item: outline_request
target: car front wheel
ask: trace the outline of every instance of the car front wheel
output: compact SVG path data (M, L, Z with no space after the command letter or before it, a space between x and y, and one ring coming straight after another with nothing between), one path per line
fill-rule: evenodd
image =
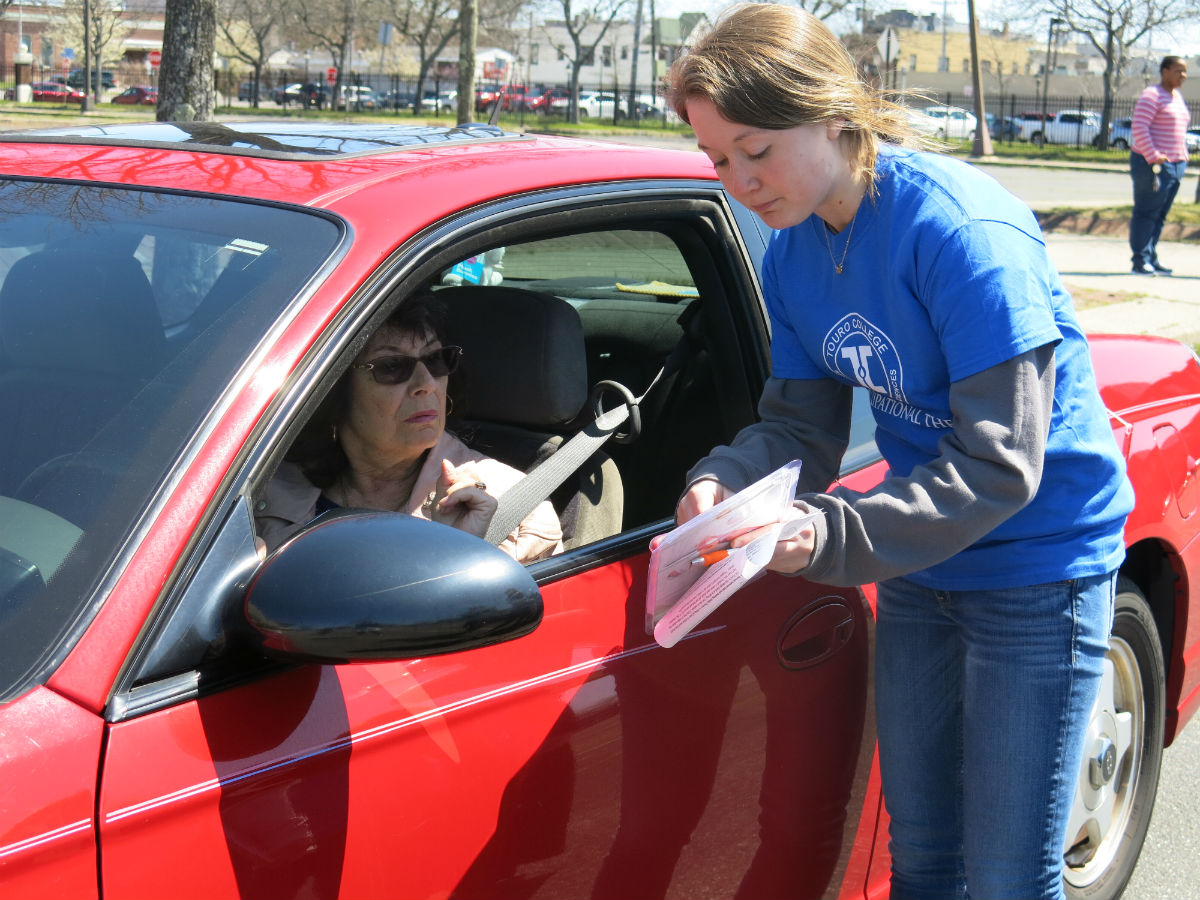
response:
M1112 147L1118 150L1124 151L1129 149L1129 144L1124 138L1117 138L1112 143Z
M1136 865L1150 821L1157 789L1163 749L1165 701L1165 675L1161 644L1153 615L1140 589L1131 581L1122 577L1118 583L1113 627L1100 690L1092 709L1069 822L1064 859L1064 886L1067 896L1079 900L1099 900L1120 897Z

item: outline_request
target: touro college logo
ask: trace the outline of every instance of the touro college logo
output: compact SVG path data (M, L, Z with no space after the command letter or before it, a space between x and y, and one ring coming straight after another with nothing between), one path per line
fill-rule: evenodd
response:
M831 371L869 390L870 407L877 413L900 419L923 428L948 429L953 422L926 409L909 404L903 388L903 367L895 346L887 335L859 314L848 314L827 333L823 343L824 362Z
M823 342L824 362L829 369L866 388L874 394L884 394L905 403L901 365L891 339L859 314L849 314L839 321L828 333Z

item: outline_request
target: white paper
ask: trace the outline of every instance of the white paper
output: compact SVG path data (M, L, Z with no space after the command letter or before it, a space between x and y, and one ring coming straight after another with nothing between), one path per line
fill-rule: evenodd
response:
M667 534L652 552L647 591L647 626L662 647L672 647L746 582L759 573L771 560L777 541L790 537L816 517L816 513L783 523L794 497L801 462L795 460ZM773 526L746 546L729 549L727 557L709 566L692 564L703 553L726 547L734 537L768 526Z

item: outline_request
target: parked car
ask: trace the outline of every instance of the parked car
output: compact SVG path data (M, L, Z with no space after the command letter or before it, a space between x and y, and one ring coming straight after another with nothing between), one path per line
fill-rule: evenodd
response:
M158 88L147 86L131 86L112 98L111 102L115 104L136 105L157 105L158 99Z
M1131 123L1131 118L1125 118L1114 121L1111 125L1108 141L1108 146L1113 149L1120 150L1129 150L1132 146Z
M989 133L992 139L1010 142L1018 139L1020 132L1018 121L1015 117L1003 116L997 116L993 113L986 113L985 117L988 124Z
M373 89L368 86L352 85L343 85L339 88L337 109L362 110L372 110L378 108L379 104Z
M239 84L237 99L241 102L250 102L254 99L256 94L261 100L263 93L261 83L257 92L255 90L255 86L253 81L244 81Z
M939 138L950 140L970 140L974 138L977 122L975 115L961 108L949 106L930 106L923 110L924 114L934 121L935 127L933 134Z
M504 85L481 88L476 91L475 108L477 113L491 113L494 104L499 98L502 112L516 112L528 108L529 94L524 85Z
M109 70L98 70L93 67L92 74L92 80L97 89L115 89L115 77L113 72ZM67 77L68 87L83 88L87 79L83 68L71 69Z
M1131 130L1132 118L1123 118L1113 122L1110 128L1110 133L1108 144L1109 148L1123 151L1131 149L1133 143ZM1200 128L1191 128L1185 134L1185 143L1189 154L1200 152Z
M613 119L617 113L619 105L616 96L611 92L604 92L588 91L580 93L578 100L580 118Z
M662 119L668 112L665 99L658 95L646 93L637 95L634 99L634 117L642 119ZM629 108L628 95L622 95L622 114L624 115Z
M34 82L29 85L31 92L31 101L36 102L67 103L80 103L86 98L84 93L57 82L50 81L48 82ZM15 96L15 88L11 88L5 91L5 99L12 100Z
M564 113L569 104L570 98L570 90L566 88L549 88L530 100L530 109L541 114Z
M704 154L506 132L486 126L414 126L270 120L182 126L149 122L0 134L6 215L0 218L0 776L0 894L15 897L397 897L884 896L890 866L870 704L874 588L835 588L768 573L745 587L671 650L655 644L645 607L649 541L672 528L674 505L693 461L749 423L772 367L758 272L770 232L723 190ZM1064 872L1071 896L1118 897L1137 859L1152 809L1162 750L1193 713L1200 690L1200 538L1200 365L1191 349L1163 338L1093 338L1094 367L1137 493L1117 600L1110 670L1094 712ZM447 310L451 337L464 346L461 434L522 469L577 431L592 386L610 382L606 409L642 394L639 423L601 448L551 496L564 526L564 552L526 567L469 533L399 513L340 510L322 516L268 555L253 518L272 477L297 440L326 432L309 424L378 323L409 298L432 291ZM840 483L866 492L884 477L865 388L856 392ZM682 368L656 380L669 356ZM480 259L493 277L468 278Z
M382 109L398 109L402 110L406 109L411 110L415 101L415 93L410 91L397 90L393 91L387 91L378 95L378 106Z
M291 83L276 87L272 92L272 100L278 105L285 106L291 103L298 103L302 102L301 91L304 85L300 83Z
M940 122L920 109L906 107L904 111L909 123L910 127L920 134L931 136L937 136L941 126Z
M1058 144L1081 146L1095 146L1100 130L1100 114L1091 111L1069 109L1050 114L1044 119L1026 119L1021 122L1022 136L1035 145Z
M426 90L421 101L421 110L438 113L453 112L457 110L457 90L450 89L436 92Z

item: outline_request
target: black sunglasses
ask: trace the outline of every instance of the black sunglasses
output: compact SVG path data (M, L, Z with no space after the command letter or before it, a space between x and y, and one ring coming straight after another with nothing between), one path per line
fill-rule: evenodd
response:
M461 346L448 345L417 357L400 355L381 357L368 363L353 365L352 369L364 369L370 372L376 383L384 385L394 385L405 382L411 378L418 362L424 365L433 377L444 377L455 371L460 361L463 351Z

